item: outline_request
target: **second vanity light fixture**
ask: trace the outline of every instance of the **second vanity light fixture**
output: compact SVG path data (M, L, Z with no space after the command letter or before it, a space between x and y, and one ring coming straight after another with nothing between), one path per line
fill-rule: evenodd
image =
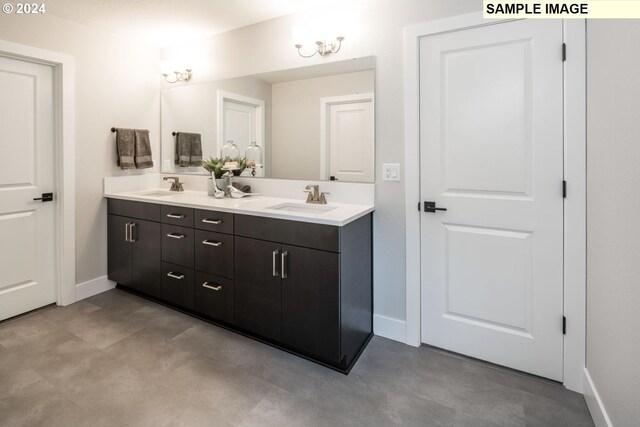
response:
M191 79L192 75L192 70L186 68L184 72L178 71L173 71L173 72L175 76L173 80L168 79L169 73L163 73L164 78L167 83L173 83L185 81L189 81Z
M313 37L308 29L300 27L294 27L292 30L295 46L300 56L304 58L310 58L318 54L324 56L332 53L336 53L340 50L343 39L344 41L344 36L316 37L318 36ZM310 44L311 39L315 45L315 50L310 53L306 54L302 52L303 46Z

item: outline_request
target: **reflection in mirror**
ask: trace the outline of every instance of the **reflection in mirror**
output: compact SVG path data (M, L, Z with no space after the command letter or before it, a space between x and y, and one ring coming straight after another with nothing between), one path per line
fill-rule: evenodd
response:
M374 102L375 58L368 57L350 60L204 83L169 88L162 91L162 172L169 173L206 174L205 170L197 165L197 160L223 156L223 147L234 145L242 157L247 157L249 167L242 174L246 176L307 180L333 180L355 182L374 182Z

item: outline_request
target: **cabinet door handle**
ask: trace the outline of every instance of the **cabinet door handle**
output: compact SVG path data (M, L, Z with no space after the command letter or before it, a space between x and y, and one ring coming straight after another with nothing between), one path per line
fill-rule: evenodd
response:
M279 253L279 251L277 250L272 252L272 273L273 277L278 277L279 275L278 271L277 270L277 257Z
M130 231L130 223L126 223L125 226L125 242L130 242L130 237L129 239Z
M170 233L166 235L168 236L167 237L175 239L184 239L185 237L185 235L184 234Z
M172 272L168 272L170 273L167 273L167 276L171 278L179 280L183 280L185 276L182 274Z
M137 229L137 224L135 223L130 223L129 226L129 242L134 243L137 241L137 237L134 237L134 228Z
M287 278L287 263L288 253L287 251L283 251L281 255L281 278L283 279Z
M222 245L223 243L224 242L219 242L207 240L203 240L202 243L202 244L212 246L218 247Z
M202 219L202 221L203 223L219 225L220 224L224 221L220 220L217 220L205 218L206 219Z
M219 291L222 290L223 286L221 285L217 285L216 287L214 283L213 287L209 282L204 282L202 285L202 287L210 289L215 291Z
M176 214L170 213L166 215L166 217L176 219L181 219L185 218L185 215L183 214Z

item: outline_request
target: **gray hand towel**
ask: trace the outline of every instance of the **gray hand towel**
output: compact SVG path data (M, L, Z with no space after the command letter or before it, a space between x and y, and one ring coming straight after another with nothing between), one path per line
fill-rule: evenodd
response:
M193 167L198 167L202 165L202 151L201 134L191 134L193 135L191 143L191 152L190 165Z
M197 133L178 132L176 135L176 164L182 167L197 166L201 166L202 156L201 135Z
M121 128L117 128L116 133L117 163L122 169L133 169L137 167L134 162L135 148L135 134L133 129Z
M145 129L134 129L135 137L135 164L136 168L140 169L147 168L152 168L153 166L152 154L149 136L149 131Z

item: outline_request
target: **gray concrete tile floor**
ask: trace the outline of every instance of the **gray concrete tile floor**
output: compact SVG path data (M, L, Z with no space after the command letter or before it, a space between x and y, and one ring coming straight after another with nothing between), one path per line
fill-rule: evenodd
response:
M279 426L594 426L582 395L566 390L559 384L429 348L415 348L375 336L349 375L344 375L155 303L115 289L66 307L50 307L0 323L0 426Z

